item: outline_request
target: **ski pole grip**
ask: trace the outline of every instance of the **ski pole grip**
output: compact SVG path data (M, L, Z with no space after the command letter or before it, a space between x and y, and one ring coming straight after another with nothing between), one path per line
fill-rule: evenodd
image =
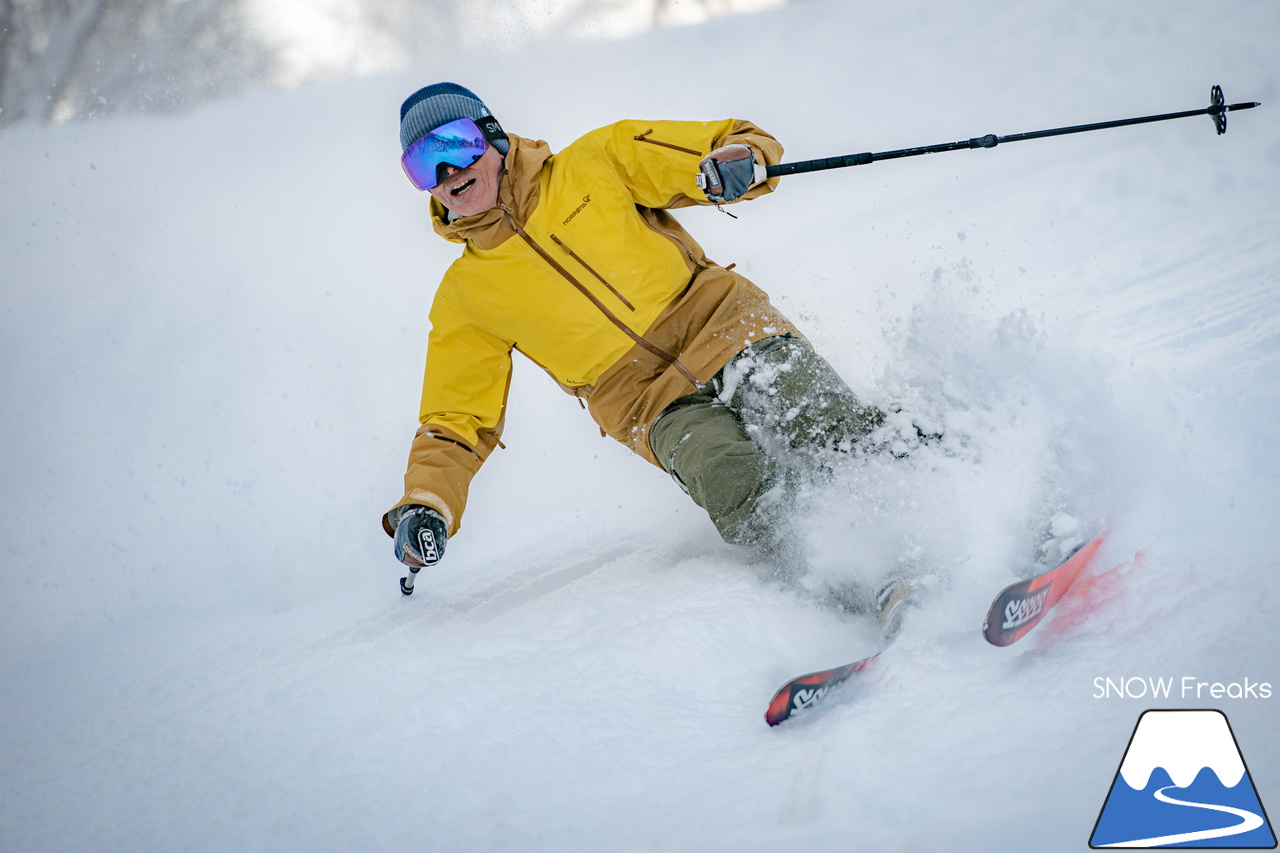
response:
M766 166L766 176L770 178L830 169L869 164L873 162L875 156L869 152L857 154L772 165Z

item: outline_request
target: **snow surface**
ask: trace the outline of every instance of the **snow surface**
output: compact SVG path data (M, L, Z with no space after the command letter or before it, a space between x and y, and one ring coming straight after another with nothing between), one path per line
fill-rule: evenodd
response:
M409 74L346 81L208 105L184 117L12 128L0 136L0 535L0 850L194 850L1083 850L1137 717L1147 707L1221 707L1228 715L1263 802L1280 809L1279 698L1096 698L1095 678L1280 683L1275 505L1280 494L1280 4L1256 2L808 3L609 43L546 39L511 51L461 51ZM414 423L431 291L456 248L430 234L425 203L398 170L396 107L415 86L444 77L475 87L512 130L562 145L615 119L748 117L777 134L797 160L1196 108L1214 84L1263 108L1233 114L1224 138L1202 117L798 177L731 219L708 208L679 214L712 255L761 283L864 397L947 428L946 446L846 470L803 520L815 578L869 578L906 555L929 567L938 587L874 675L816 712L770 730L761 717L774 688L791 676L849 661L875 649L874 630L772 580L766 567L729 546L665 476L597 435L589 418L534 367L518 365L503 450L477 478L464 528L407 600L378 517L395 500ZM1029 565L1035 534L1062 511L1112 530L1100 560L1121 570L1085 580L1048 622L1010 650L985 646L977 627L991 594Z

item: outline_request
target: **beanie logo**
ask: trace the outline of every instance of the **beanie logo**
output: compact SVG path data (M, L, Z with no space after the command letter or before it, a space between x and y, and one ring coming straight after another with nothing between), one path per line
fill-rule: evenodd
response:
M590 195L588 194L583 197L581 204L577 207L562 221L562 225L567 226L590 202Z

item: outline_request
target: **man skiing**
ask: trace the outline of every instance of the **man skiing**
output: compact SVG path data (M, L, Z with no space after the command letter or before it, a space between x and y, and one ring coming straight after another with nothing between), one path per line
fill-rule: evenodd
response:
M823 465L824 454L850 451L884 420L881 411L864 405L759 288L738 273L714 263L668 211L682 206L735 203L771 193L778 179L765 179L764 166L778 162L783 149L774 138L748 122L623 121L593 131L554 155L546 143L506 133L477 96L455 83L438 83L415 92L401 106L402 165L414 186L430 192L433 227L439 235L465 248L445 274L433 301L419 428L412 442L402 499L382 518L398 559L414 570L437 564L460 523L472 478L500 442L514 349L523 353L583 403L602 431L665 471L707 513L723 538L786 561L782 532L795 487Z

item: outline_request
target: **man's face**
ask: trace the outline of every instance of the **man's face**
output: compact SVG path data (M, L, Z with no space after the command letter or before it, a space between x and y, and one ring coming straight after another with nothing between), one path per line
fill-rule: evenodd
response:
M503 156L491 145L477 161L467 168L459 169L450 165L444 165L445 177L438 185L430 190L431 194L457 216L469 216L497 206L499 181L503 165Z

